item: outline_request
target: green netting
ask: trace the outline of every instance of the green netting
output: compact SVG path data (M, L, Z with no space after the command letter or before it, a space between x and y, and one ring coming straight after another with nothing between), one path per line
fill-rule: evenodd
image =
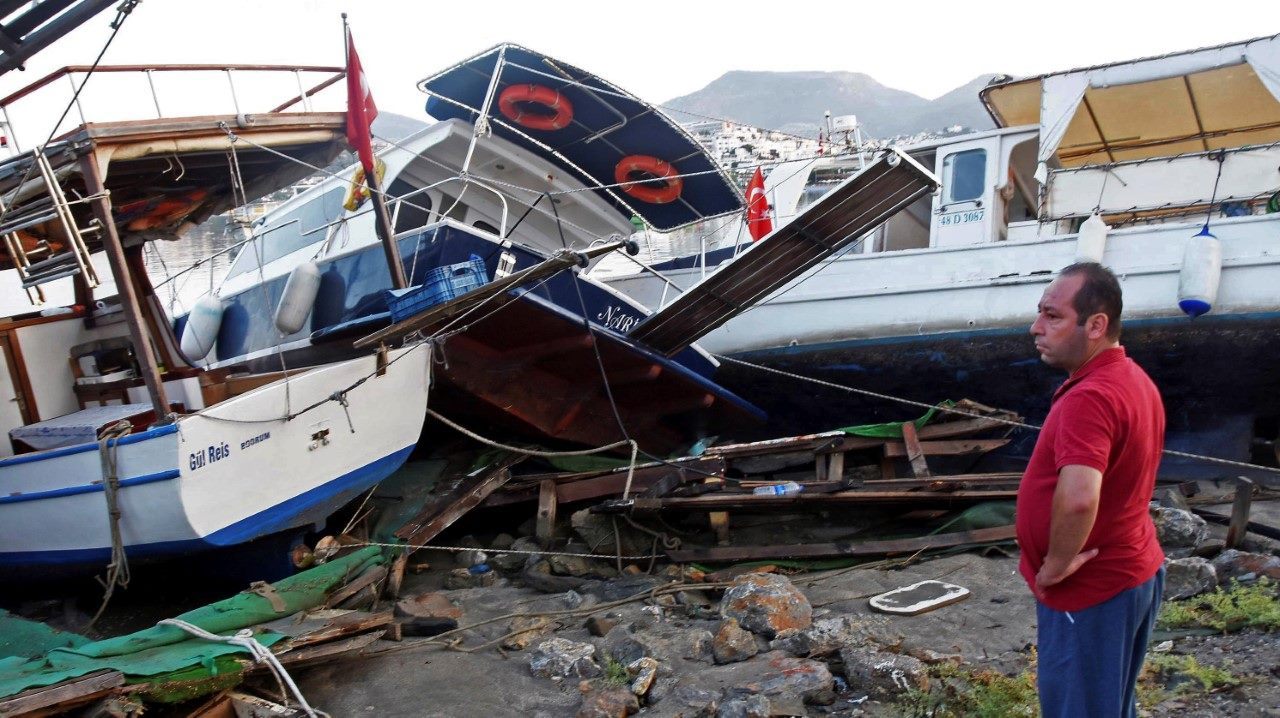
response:
M28 659L18 656L0 659L0 697L13 695L27 688L50 685L95 671L107 669L120 671L131 679L160 676L201 666L205 675L215 675L218 670L216 658L245 650L238 647L191 638L186 632L172 626L156 626L132 634L64 648L55 648L38 657ZM384 559L376 547L369 547L279 581L271 586L282 607L274 608L271 599L258 593L244 592L218 602L181 614L177 618L216 634L229 635L239 630L299 612L322 604L330 592ZM273 632L261 632L254 635L261 644L270 645L285 637Z
M90 642L89 638L70 632L57 630L39 622L21 618L0 609L0 660L9 657L32 658L43 655L51 649L65 647L75 647Z
M873 438L902 438L901 427L907 422L889 422L887 423L859 425L840 428L836 430L852 435ZM940 408L949 408L955 406L955 402L946 400L931 408L923 415L911 422L918 429L922 428L933 418Z

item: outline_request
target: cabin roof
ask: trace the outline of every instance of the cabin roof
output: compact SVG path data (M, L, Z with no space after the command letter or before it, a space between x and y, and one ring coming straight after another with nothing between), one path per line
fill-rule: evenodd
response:
M426 112L436 119L461 119L470 123L478 119L492 83L495 98L485 115L494 134L535 153L582 180L626 218L638 213L652 227L663 231L742 209L742 194L731 179L692 136L650 104L588 72L517 45L503 43L418 83L420 88L430 95ZM617 186L616 170L622 159L637 154L669 162L682 177L683 189L674 201L654 202L638 199ZM559 129L535 129L505 115L498 98L505 90L535 86L548 88L569 102L568 118Z
M1280 34L1240 42L993 83L979 93L985 105L999 126L1038 124L1041 128L1042 162L1055 154L1063 167L1130 160L1280 141Z

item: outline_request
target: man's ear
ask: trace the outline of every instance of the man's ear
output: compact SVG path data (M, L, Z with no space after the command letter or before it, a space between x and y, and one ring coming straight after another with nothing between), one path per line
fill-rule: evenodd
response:
M1087 337L1091 340L1098 340L1106 337L1109 327L1109 319L1106 314L1101 312L1091 315L1086 322L1086 331Z

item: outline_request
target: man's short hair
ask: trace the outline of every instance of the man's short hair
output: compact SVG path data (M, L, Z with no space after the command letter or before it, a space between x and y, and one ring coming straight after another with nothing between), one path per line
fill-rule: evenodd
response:
M1072 300L1073 307L1078 315L1078 325L1084 325L1090 316L1101 313L1108 317L1108 338L1114 340L1119 338L1121 331L1121 315L1123 307L1122 292L1118 279L1109 269L1097 262L1078 262L1061 270L1059 277L1081 276L1084 281Z

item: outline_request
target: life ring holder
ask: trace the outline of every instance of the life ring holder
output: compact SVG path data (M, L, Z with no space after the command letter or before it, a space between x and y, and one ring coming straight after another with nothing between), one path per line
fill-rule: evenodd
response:
M528 129L551 131L562 129L571 123L573 116L573 106L567 97L552 88L535 84L519 84L506 87L500 94L498 100L499 109L506 118ZM528 112L528 105L538 106L543 112Z
M629 155L620 160L615 167L615 181L621 185L620 189L628 195L638 200L653 204L664 204L672 202L680 197L683 187L683 181L675 167L667 161L647 155ZM652 182L639 182L632 176L637 173L644 173L652 176L653 181L662 181L663 187L651 186Z

